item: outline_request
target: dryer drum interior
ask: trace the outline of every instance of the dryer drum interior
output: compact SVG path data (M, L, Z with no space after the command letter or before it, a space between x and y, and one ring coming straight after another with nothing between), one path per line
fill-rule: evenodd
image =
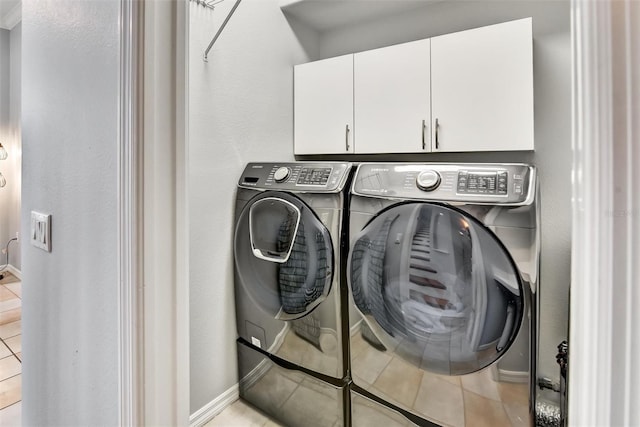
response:
M301 318L308 314L325 299L331 288L333 265L333 248L329 232L312 211L300 200L291 194L279 192L267 192L259 195L249 202L240 215L235 231L235 256L240 283L254 303L270 316L283 320L291 320Z
M485 368L499 359L515 339L524 315L524 288L511 256L491 231L465 212L446 205L424 202L396 204L375 216L354 239L348 260L348 279L354 301L363 319L362 330L363 338L378 348L390 349L418 367L436 373L448 375L463 375Z

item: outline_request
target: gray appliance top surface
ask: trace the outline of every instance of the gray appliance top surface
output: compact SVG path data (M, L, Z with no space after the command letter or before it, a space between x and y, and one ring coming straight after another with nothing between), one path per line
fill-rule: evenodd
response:
M352 194L360 196L391 199L456 202L471 204L483 204L517 206L529 205L533 203L536 192L536 168L528 164L470 163L361 163L357 169L352 186Z
M272 190L317 193L339 193L344 189L352 164L347 162L267 162L263 163L248 163L238 182L238 187L259 190Z

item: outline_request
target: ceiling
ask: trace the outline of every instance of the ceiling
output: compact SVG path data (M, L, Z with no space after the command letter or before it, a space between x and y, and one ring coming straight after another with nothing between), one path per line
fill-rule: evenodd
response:
M443 0L280 0L280 8L287 14L296 18L317 31L322 32L345 26L353 23L374 20L382 17L403 12Z
M21 18L21 0L0 0L0 28L11 30L20 20Z

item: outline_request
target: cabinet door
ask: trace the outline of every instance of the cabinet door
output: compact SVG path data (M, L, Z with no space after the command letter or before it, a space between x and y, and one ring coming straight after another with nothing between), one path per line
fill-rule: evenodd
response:
M342 56L294 66L294 154L316 154L353 153L353 54Z
M431 120L430 109L430 40L427 39L354 54L354 82L355 152L360 153L393 153L430 151L431 146L429 129Z
M432 116L432 151L483 151L534 150L533 127L533 79L532 56L532 25L531 18L431 38Z

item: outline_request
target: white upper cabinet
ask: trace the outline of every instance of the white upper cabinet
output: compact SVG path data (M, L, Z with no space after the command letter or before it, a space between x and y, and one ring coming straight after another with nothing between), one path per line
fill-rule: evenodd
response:
M431 151L430 132L430 40L426 39L354 54L354 85L355 153L393 153Z
M534 134L532 20L528 18L519 20L309 63L295 66L294 125L294 154L343 154L534 150Z
M433 151L485 151L534 150L533 111L532 22L531 17L519 20L431 38L431 86Z
M325 60L298 65L294 69L294 103L295 107L294 116L294 154L322 154L353 153L353 55L350 54Z

